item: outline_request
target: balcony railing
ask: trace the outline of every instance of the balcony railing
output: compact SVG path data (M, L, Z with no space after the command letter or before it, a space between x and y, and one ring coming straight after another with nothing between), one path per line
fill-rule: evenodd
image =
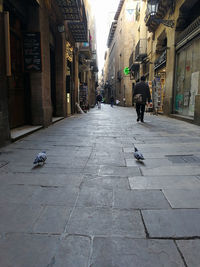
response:
M147 55L147 39L140 39L137 44L135 50L135 61L139 62L143 60Z
M92 45L90 39L89 42L84 42L80 44L79 49L80 53L84 54L86 57L86 58L90 58L92 55Z

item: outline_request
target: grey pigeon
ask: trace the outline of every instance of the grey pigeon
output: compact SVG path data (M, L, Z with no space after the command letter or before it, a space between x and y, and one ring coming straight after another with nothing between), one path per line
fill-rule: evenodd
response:
M38 164L43 163L43 165L46 159L47 159L46 152L43 151L43 152L38 153L38 154L33 163L34 164Z
M135 148L134 157L138 160L144 160L144 158L141 152L140 153L136 147Z

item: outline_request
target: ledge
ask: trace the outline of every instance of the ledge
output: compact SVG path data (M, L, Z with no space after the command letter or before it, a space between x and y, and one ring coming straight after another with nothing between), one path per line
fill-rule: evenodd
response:
M182 115L174 114L170 114L169 117L181 120L187 122L194 124L196 124L194 122L194 118L188 117Z
M52 123L55 123L59 121L64 119L64 117L53 117L52 119Z
M24 125L24 126L12 129L11 132L11 141L13 142L32 133L44 127L40 125L38 126Z

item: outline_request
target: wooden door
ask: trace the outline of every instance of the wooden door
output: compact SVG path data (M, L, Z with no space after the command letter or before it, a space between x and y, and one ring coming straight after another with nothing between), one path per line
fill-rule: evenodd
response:
M10 128L14 128L25 124L25 83L25 79L23 67L23 40L21 30L21 25L19 20L15 19L11 19L11 29L10 33L11 51L11 69L12 73L11 77L9 77L8 82L8 86L9 108L9 112Z

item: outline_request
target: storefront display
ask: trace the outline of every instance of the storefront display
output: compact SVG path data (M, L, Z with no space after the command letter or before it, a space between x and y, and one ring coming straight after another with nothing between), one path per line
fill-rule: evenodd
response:
M80 96L79 94L80 101L80 105L83 111L87 111L88 109L88 86L84 84L81 84L80 87Z
M191 44L184 47L179 51L178 51L176 56L177 58L176 74L175 85L175 93L174 100L175 98L174 108L174 112L181 115L188 117L194 117L195 103L195 97L198 93L199 81L200 57L200 40L196 38Z
M163 67L163 68L156 71L155 76L153 83L153 89L152 87L153 93L153 99L156 94L156 100L154 99L154 102L157 101L158 102L153 104L156 105L158 109L158 112L163 112L163 107L165 92L165 84L166 76L165 67Z

